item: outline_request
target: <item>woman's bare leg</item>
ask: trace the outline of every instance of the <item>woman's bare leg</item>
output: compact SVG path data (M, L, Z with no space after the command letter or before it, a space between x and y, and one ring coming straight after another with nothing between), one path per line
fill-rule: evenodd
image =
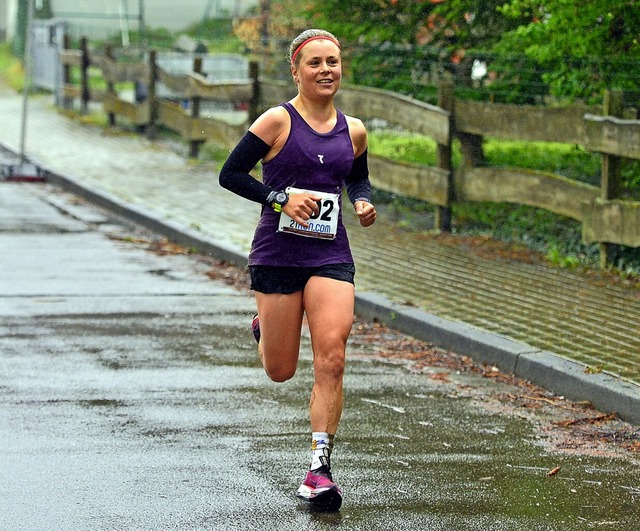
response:
M260 322L260 334L259 353L266 373L271 380L282 383L295 375L299 357L300 339L304 308L303 307L303 291L288 295L278 294L267 294L256 292L256 300Z
M310 415L312 431L335 434L341 417L343 404L343 380L346 346L353 324L354 302L354 286L350 283L327 278L314 276L308 282L304 291L304 307L306 311L312 342L314 370L314 383L310 400Z

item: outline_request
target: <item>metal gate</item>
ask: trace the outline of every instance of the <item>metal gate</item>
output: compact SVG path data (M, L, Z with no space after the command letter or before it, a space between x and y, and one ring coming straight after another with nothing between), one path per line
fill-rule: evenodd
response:
M33 86L53 92L56 100L56 104L60 104L60 94L62 83L62 66L60 62L59 55L63 48L64 42L65 25L64 21L53 19L48 20L34 20L31 26L31 81Z

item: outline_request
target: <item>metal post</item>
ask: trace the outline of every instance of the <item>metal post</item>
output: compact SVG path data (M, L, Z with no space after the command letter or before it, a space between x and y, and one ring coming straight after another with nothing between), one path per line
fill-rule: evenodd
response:
M138 8L139 38L139 45L141 53L147 48L146 44L145 23L145 11L144 0L139 0L138 4Z
M24 67L23 101L22 110L21 134L20 149L20 164L24 165L26 158L25 152L28 97L30 85L31 57L31 33L33 14L33 0L27 0L28 4L25 40Z
M63 108L67 110L73 108L73 98L65 95L65 89L68 87L66 86L71 84L71 65L67 62L64 63L62 72L63 78L63 85L62 89L63 97ZM70 40L69 35L65 32L63 36L63 50L68 51L70 48Z
M112 45L108 43L105 47L105 57L109 60L115 62L115 58ZM113 81L108 81L107 86L107 91L109 95L115 99L117 99L117 93ZM113 128L116 124L116 116L114 112L109 112L108 115L109 126Z
M197 96L193 96L191 102L191 123L192 123L200 118L200 108L201 98ZM190 140L190 157L197 158L199 154L199 151L202 141L198 140ZM202 74L202 64L203 62L202 57L195 57L193 65L193 71L198 74ZM193 126L188 129L193 130Z
M88 114L89 103L91 98L90 94L89 79L89 69L90 63L88 39L86 37L82 37L80 43L82 56L81 61L81 111L83 115Z
M148 90L147 103L149 107L149 116L146 133L147 138L152 139L156 137L156 126L158 111L158 103L156 99L156 95L157 65L157 53L154 49L149 52L149 69Z

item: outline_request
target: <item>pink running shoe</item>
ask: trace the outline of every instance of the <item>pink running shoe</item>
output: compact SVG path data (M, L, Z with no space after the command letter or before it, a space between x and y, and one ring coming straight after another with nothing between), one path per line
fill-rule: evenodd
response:
M260 332L260 327L258 314L254 314L251 326L253 335L257 343L259 343L261 335Z
M336 483L333 482L330 470L327 467L323 466L312 471L308 471L303 482L297 491L296 496L308 502L314 509L326 511L338 511L342 504L342 492Z

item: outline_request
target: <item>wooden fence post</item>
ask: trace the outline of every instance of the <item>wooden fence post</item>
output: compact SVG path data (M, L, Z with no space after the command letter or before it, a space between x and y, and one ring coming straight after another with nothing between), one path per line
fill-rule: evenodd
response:
M448 172L447 183L447 206L437 206L435 217L435 229L447 232L451 232L452 216L450 205L454 198L454 188L452 157L452 146L453 132L454 84L450 82L441 82L438 87L438 106L451 114L449 118L449 132L447 144L437 144L437 161L438 167Z
M603 153L602 155L601 178L601 199L608 200L619 198L621 192L620 157ZM603 109L603 116L623 117L624 107L623 92L619 90L606 90L604 94ZM610 259L611 244L602 241L599 246L599 260L600 266L603 270L608 266Z
M63 84L63 95L65 92L65 86L70 85L71 83L71 67L66 61L63 67L63 76L62 80ZM63 108L67 110L72 108L73 104L73 99L65 95L63 97L62 104ZM70 47L70 40L68 34L65 33L63 37L63 48L66 52Z
M485 165L485 157L483 147L483 136L469 133L457 133L457 137L460 141L460 147L464 165L468 167L476 167Z
M195 120L199 118L200 114L200 106L201 98L198 96L193 96L191 102L191 118ZM200 145L202 144L202 141L196 140L190 140L190 157L197 158L199 154ZM202 57L195 57L193 64L193 71L198 74L202 74Z
M261 95L259 79L259 64L256 60L249 63L249 75L252 82L252 95L249 104L249 122L252 123L256 120L260 113L260 105Z
M107 43L105 46L105 57L110 60L115 60L113 49L111 44ZM112 96L117 97L115 88L115 84L111 81L107 81L107 89L108 93ZM116 124L115 113L111 112L108 115L109 126L114 127Z
M158 111L157 106L156 90L157 68L157 61L156 63L157 53L155 50L150 50L149 55L149 73L148 86L147 103L149 107L149 115L146 133L147 138L151 139L155 138L157 132L156 127Z
M88 114L88 106L90 98L89 77L89 73L88 73L90 61L89 57L88 40L86 37L82 37L80 43L82 56L81 57L81 110L82 114Z

